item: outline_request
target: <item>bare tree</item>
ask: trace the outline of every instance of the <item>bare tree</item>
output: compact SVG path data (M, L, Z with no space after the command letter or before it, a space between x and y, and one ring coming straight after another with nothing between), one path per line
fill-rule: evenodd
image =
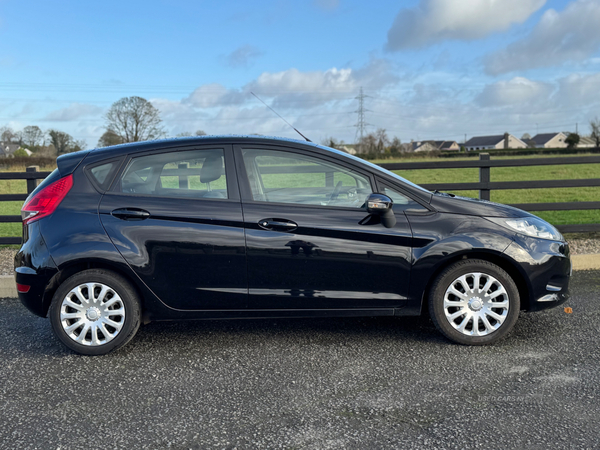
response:
M340 145L338 141L333 137L329 137L322 139L321 144L328 147L336 149L334 148L336 148Z
M395 136L392 140L390 144L390 151L393 153L401 152L403 150L401 140L397 137Z
M0 141L10 143L14 141L16 137L15 132L9 127L5 126L5 127L0 128Z
M106 115L107 124L105 129L112 131L121 138L124 143L150 140L159 138L165 136L165 133L161 126L161 122L159 111L148 101L141 97L133 96L122 98L113 104Z
M376 148L377 152L382 153L384 152L386 147L389 146L390 142L385 129L381 128L378 128L375 134L377 141Z
M74 142L72 136L67 133L60 131L51 129L47 131L49 136L52 144L56 150L58 156L59 155L74 151Z
M104 147L122 144L123 142L120 136L113 131L109 129L103 133L99 140L97 144L98 147Z
M41 129L37 126L27 126L23 128L21 133L23 142L26 146L35 147L42 144L44 138L44 134Z
M600 120L597 116L592 120L590 122L591 135L590 136L595 142L596 147L600 147Z

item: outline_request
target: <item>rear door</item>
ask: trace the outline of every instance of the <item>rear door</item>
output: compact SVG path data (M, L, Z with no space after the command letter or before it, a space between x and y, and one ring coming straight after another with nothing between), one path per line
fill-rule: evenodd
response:
M231 147L226 144L155 152L133 155L125 165L110 191L105 194L100 205L100 215L103 226L117 248L141 280L168 306L179 309L201 310L206 309L239 309L247 307L247 280L245 246L242 212Z
M409 285L412 231L403 213L398 214L396 227L389 229L369 216L363 206L366 196L375 190L375 180L369 172L308 151L253 145L235 147L236 162L242 191L247 247L249 294L249 307L257 309L332 309L402 307L406 301Z

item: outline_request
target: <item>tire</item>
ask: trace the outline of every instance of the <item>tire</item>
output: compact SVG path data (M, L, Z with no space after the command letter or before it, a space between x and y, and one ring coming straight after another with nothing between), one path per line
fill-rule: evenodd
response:
M431 287L429 297L429 308L431 317L437 329L450 340L463 345L484 345L494 343L508 335L517 321L520 308L520 298L516 284L507 272L498 266L485 260L474 259L458 261L441 272Z
M67 347L75 352L86 355L101 355L117 349L128 343L134 336L140 325L141 310L139 297L131 284L118 274L102 269L90 269L78 273L70 277L62 283L54 294L49 313L50 320L55 336ZM90 300L90 292L94 293Z

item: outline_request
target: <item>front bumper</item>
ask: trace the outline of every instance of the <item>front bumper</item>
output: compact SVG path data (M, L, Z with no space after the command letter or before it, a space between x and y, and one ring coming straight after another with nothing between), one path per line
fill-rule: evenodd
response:
M572 272L569 247L566 242L546 240L517 235L513 243L505 250L505 254L517 262L527 285L528 295L521 294L521 308L530 311L537 311L552 308L563 304L570 298L569 289L569 283Z

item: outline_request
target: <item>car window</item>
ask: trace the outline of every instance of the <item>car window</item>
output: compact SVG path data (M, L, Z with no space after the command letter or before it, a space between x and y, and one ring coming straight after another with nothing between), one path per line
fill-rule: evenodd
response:
M125 193L172 197L209 198L224 199L228 198L223 151L219 149L207 150L165 153L133 158L124 172L120 182L120 191Z
M368 177L351 169L317 158L300 154L280 151L246 149L242 153L254 201L361 208L364 203L366 196L373 191Z
M390 197L393 201L393 206L395 210L415 209L419 210L428 211L418 203L405 195L401 193L397 190L389 187L380 183L380 192Z

